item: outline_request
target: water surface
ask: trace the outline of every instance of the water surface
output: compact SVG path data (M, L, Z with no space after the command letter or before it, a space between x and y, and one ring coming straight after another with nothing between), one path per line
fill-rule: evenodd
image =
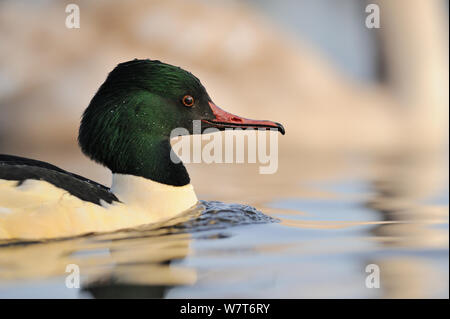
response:
M107 234L93 234L76 238L33 242L2 242L0 248L0 297L79 298L134 297L169 298L315 298L347 298L448 297L448 187L446 159L398 155L367 160L324 156L321 160L303 158L302 167L295 171L297 159L282 161L280 167L289 167L270 179L269 184L257 183L251 189L253 171L244 166L245 174L230 173L228 168L198 168L204 173L193 172L198 181L215 171L215 179L208 191L200 187L200 197L226 201L203 201L195 208L170 221ZM77 264L80 268L82 287L71 289L65 286L67 264ZM366 288L366 267L369 263L378 265L381 273L381 288ZM238 179L243 182L233 184Z

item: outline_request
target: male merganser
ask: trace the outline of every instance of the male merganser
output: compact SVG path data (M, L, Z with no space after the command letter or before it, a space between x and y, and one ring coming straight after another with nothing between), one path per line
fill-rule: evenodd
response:
M282 124L270 121L249 120L226 112L213 103L199 79L183 69L155 60L140 60L136 59L118 65L108 76L84 112L80 125L78 141L83 152L93 160L109 168L113 173L111 189L107 187L44 162L8 155L0 155L0 239L23 238L27 239L65 237L87 233L118 230L168 219L194 206L198 201L185 166L180 162L176 163L170 159L170 134L173 129L181 127L193 134L193 120L201 120L202 132L207 128L254 128L275 129L285 134Z

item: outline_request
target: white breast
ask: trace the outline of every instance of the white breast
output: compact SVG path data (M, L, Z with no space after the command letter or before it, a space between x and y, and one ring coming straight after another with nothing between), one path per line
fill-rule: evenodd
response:
M111 190L118 198L122 202L128 207L149 212L154 217L160 219L166 219L174 216L181 212L186 210L196 204L198 200L191 184L183 186L173 186L160 183L141 177L131 175L113 174L113 177Z

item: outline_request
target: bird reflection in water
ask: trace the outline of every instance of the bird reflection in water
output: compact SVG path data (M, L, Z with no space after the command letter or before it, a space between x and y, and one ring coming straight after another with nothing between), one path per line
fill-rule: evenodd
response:
M38 278L60 277L63 285L66 266L73 263L79 266L82 283L82 293L95 298L164 298L172 287L192 285L197 281L196 269L180 265L180 261L192 254L191 244L193 239L207 238L209 240L224 238L230 236L221 230L234 225L277 222L274 218L265 215L250 206L217 202L200 201L197 206L177 217L165 222L111 233L99 234L91 234L74 238L27 242L15 241L5 241L1 243L0 256L0 280L20 280Z

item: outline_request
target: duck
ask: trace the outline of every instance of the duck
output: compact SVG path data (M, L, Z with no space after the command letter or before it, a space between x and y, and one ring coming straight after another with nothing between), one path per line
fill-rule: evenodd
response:
M181 161L171 159L171 131L176 128L185 128L188 135L193 135L193 121L198 120L201 124L201 134L207 134L206 129L213 128L220 130L240 128L275 130L284 135L285 130L282 124L272 121L247 119L224 111L214 103L197 77L182 68L156 60L144 59L135 59L117 65L108 75L82 114L78 135L78 143L83 153L92 160L108 168L112 174L112 183L110 188L89 179L64 170L47 162L11 155L0 155L0 239L43 239L78 236L90 233L108 232L131 228L170 219L198 205L198 199L190 180L189 174Z

